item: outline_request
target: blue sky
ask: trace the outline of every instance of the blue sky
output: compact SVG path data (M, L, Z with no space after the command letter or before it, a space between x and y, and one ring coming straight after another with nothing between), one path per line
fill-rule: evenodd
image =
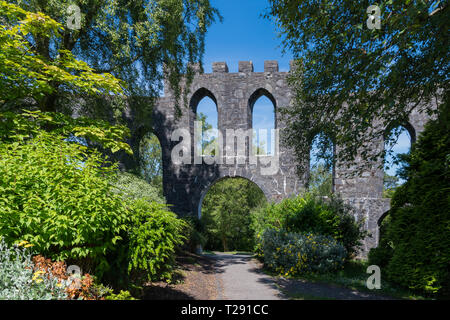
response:
M238 61L252 61L256 72L263 72L265 60L278 60L280 71L288 71L292 54L288 52L283 54L281 40L277 35L277 31L273 21L261 17L268 9L268 0L211 0L213 6L217 8L223 17L223 23L218 22L211 26L206 36L205 50L203 67L206 74L212 72L212 62L226 62L230 72L238 72ZM274 120L272 104L269 99L262 97L254 105L253 125L254 129L265 128L269 130L273 127ZM201 112L207 116L207 121L217 129L217 119L216 106L212 100L205 97L198 106L197 112ZM400 135L398 142L393 149L395 154L407 152L410 146L410 138L406 131ZM387 172L394 176L398 166L392 166ZM393 161L389 157L387 161Z
M206 43L204 61L204 66L205 72L211 72L212 68L212 62L226 62L230 72L238 72L238 61L252 61L256 72L262 72L264 68L264 60L278 60L280 71L289 71L289 63L292 58L291 53L282 54L281 42L277 35L275 26L273 22L261 16L267 11L268 5L268 1L264 0L212 0L212 5L217 8L223 17L223 23L218 22L211 26L206 36Z
M247 0L243 1L229 0L212 0L212 5L218 9L223 18L223 23L218 22L211 26L206 36L204 62L203 66L206 74L212 72L212 62L226 62L230 72L238 72L238 61L252 61L256 72L263 72L265 60L278 60L280 71L288 71L292 55L288 53L282 55L281 40L277 37L276 28L272 21L262 17L268 6L268 2L264 0ZM266 147L270 142L270 129L274 129L274 120L273 105L270 100L262 96L254 105L253 124L253 129L268 129L267 138L261 137L259 141L265 141ZM199 103L197 111L207 115L207 120L213 127L217 129L217 118L216 107L212 100L205 98Z

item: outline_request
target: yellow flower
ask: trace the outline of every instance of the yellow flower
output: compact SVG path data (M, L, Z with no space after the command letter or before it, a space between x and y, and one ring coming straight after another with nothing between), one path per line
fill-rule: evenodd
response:
M20 246L24 245L28 243L26 240L22 240L24 241L21 241L16 245Z
M45 271L39 270L40 271L36 271L33 275L32 281L36 281L34 282L39 283L43 281L43 279L39 277L41 276L39 275L45 274Z
M28 248L33 246L33 244L27 244L23 247Z

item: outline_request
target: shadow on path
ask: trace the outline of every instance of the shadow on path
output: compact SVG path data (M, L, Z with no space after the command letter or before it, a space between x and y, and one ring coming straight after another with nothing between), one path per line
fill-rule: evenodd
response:
M304 280L294 279L288 279L281 277L273 277L268 275L263 272L262 264L260 263L250 255L215 252L215 255L208 255L208 257L216 260L215 268L222 285L218 299L257 300L282 300L291 298L298 299L327 300L325 299L342 300L388 300L393 298L380 296L374 293L363 292L324 283L315 283Z
M368 293L340 287L329 284L315 283L309 282L305 280L293 279L288 279L279 277L275 280L281 291L285 292L294 298L302 299L323 300L331 299L334 300L392 300L392 298L385 297L370 293Z
M230 254L215 252L215 255L207 255L216 261L215 267L221 280L222 288L218 299L229 300L276 300L285 299L284 295L281 293L273 279L269 276L264 274L254 263L251 255L237 254Z

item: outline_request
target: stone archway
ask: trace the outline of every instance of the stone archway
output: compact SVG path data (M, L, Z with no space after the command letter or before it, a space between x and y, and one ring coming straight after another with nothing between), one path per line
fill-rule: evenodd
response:
M174 163L171 158L171 152L180 141L171 141L172 133L178 129L185 129L189 133L188 140L193 140L193 126L196 106L203 97L208 96L216 103L218 115L218 129L224 133L227 129L240 130L240 134L252 128L252 104L262 95L267 96L272 102L275 108L275 126L282 136L286 125L280 113L281 109L291 106L292 93L287 80L289 72L279 72L277 61L266 61L264 72L254 72L252 63L248 61L240 61L238 73L229 73L225 62L213 62L213 72L208 74L201 73L195 75L187 91L187 111L177 118L175 96L169 86L165 87L164 96L159 98L154 105L151 125L161 144L162 149L164 194L173 211L179 215L198 215L199 206L206 190L217 180L226 177L244 177L257 184L263 191L269 201L279 201L289 196L299 194L307 185L307 174L301 177L297 176L297 167L299 159L280 139L279 144L277 170L269 174L262 174L261 170L266 164L247 161L240 163L231 156L232 163L225 162L209 164L195 164L193 143L189 154L190 162L179 165ZM357 177L353 176L353 169L338 160L336 164L334 176L335 192L355 208L355 216L366 220L365 229L374 235L378 234L377 219L390 208L388 200L382 198L383 176L382 172L376 168L378 163ZM409 118L410 129L414 129L413 140L420 133L429 117L418 112L413 112ZM362 255L377 244L376 236L365 240ZM136 128L135 121L141 121L129 116L130 127ZM374 142L374 148L382 147L384 141ZM308 162L309 155L305 155L303 161ZM137 140L132 137L131 144ZM221 147L225 147L225 138Z
M201 218L201 211L204 198L213 185L214 185L224 180L228 179L239 178L248 180L261 190L264 195L266 198L266 200L269 199L270 195L269 191L264 189L256 183L251 180L247 177L239 176L226 176L219 178L212 182L203 189L200 193L200 197L198 205L197 216L199 218Z

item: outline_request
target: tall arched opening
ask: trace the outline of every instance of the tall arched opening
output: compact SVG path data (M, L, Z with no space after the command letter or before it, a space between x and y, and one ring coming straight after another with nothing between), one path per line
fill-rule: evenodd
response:
M251 112L251 126L253 130L253 139L252 143L253 147L253 154L258 155L273 155L275 152L275 140L272 132L276 127L276 107L275 100L271 94L265 89L259 89L251 96L249 104Z
M330 196L334 191L335 161L335 146L333 141L329 136L322 132L315 135L311 143L311 147L309 157L309 172L308 187L309 191L319 195L320 196Z
M383 198L390 198L397 187L403 183L405 183L401 176L401 170L403 166L401 159L401 155L409 153L412 144L415 140L415 132L412 126L407 124L405 125L396 126L387 130L384 143L385 152L384 165L383 194Z
M267 200L263 192L254 182L242 177L225 177L215 181L204 192L201 197L198 211L200 219L204 228L204 232L206 239L204 246L204 250L227 251L252 251L255 244L255 240L251 225L253 210L264 204Z

